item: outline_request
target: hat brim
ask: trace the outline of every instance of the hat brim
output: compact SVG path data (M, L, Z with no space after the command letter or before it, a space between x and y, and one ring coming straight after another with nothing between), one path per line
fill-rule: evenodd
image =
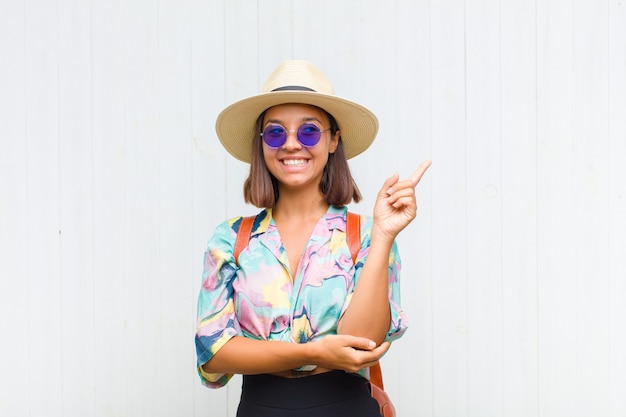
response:
M219 140L227 151L237 159L247 163L251 161L252 140L256 135L256 122L259 115L267 109L276 105L293 103L314 105L324 110L332 115L338 123L345 153L347 159L354 157L366 150L374 140L378 131L378 122L376 116L368 109L351 101L330 95L306 91L275 91L261 94L237 101L224 109L219 115L216 121L216 130Z

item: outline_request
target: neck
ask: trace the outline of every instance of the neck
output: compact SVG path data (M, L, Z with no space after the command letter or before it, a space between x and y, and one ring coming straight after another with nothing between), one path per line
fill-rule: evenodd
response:
M284 193L281 191L279 199L273 210L273 218L288 219L296 221L302 221L308 219L319 219L327 211L329 206L319 192L313 193Z

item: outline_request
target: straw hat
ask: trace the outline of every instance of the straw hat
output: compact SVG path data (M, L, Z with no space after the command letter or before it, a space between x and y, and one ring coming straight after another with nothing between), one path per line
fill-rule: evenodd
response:
M237 101L224 109L219 115L216 121L216 130L221 143L229 153L239 160L250 163L251 157L252 141L255 137L256 121L260 114L272 106L289 103L309 104L322 108L333 116L338 123L346 156L349 159L361 153L371 145L378 131L378 122L376 116L368 109L351 101L335 96L333 87L329 79L315 66L309 62L301 60L291 60L281 63L267 79L260 94Z

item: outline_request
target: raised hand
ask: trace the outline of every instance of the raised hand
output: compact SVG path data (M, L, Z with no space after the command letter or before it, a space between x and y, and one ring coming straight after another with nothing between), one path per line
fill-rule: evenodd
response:
M378 232L391 239L395 239L398 233L402 230L416 217L417 209L417 205L415 195L415 188L431 164L431 160L426 160L420 164L418 168L412 174L409 179L400 181L397 173L387 179L377 195L377 199L374 208L374 227Z

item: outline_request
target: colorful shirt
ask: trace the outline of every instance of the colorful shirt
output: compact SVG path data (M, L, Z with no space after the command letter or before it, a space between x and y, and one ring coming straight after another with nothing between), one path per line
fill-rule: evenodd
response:
M348 306L369 251L372 219L361 215L361 247L354 266L346 240L346 208L331 207L315 226L303 253L297 271L290 271L289 262L270 209L264 210L256 217L248 245L239 255L237 266L233 256L233 248L242 217L230 219L217 227L205 253L202 286L199 294L196 345L198 371L204 385L213 388L224 386L233 374L207 374L200 367L212 358L221 347L234 336L242 336L254 339L298 343L311 342L336 333L339 320ZM390 255L388 272L391 321L386 340L391 341L400 337L407 329L407 320L400 306L400 289L399 285L400 259L394 242Z

